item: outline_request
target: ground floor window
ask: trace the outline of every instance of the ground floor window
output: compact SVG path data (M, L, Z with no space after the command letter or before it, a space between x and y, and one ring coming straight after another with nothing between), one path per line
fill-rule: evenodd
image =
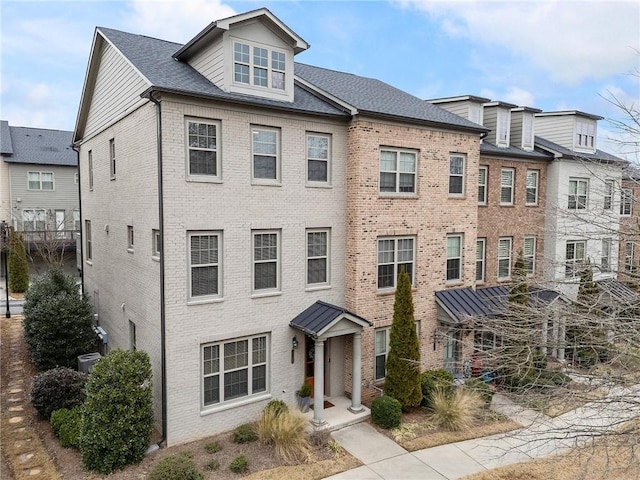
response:
M210 344L202 345L203 407L222 403L268 391L268 356L269 341L268 336L264 334Z
M375 332L375 379L380 380L384 379L386 375L386 361L389 350L389 339L390 327L377 329Z

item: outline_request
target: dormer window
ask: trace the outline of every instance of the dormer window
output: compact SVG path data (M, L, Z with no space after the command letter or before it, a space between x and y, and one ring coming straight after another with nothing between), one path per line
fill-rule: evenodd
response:
M525 149L533 149L533 115L524 113L523 118L523 124L522 126L523 130L522 147Z
M504 110L498 110L497 121L497 142L498 146L508 146L509 126L509 112Z
M238 83L279 90L285 90L286 53L280 51L267 49L261 46L238 42L234 42L234 82Z
M591 123L581 122L577 122L576 127L576 147L578 148L595 149L595 125Z

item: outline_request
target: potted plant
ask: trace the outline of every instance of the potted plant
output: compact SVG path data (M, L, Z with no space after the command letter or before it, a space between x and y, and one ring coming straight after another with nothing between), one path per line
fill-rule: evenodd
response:
M297 392L296 391L297 396L298 406L302 413L305 413L309 411L310 401L312 390L311 384L309 382L305 381Z

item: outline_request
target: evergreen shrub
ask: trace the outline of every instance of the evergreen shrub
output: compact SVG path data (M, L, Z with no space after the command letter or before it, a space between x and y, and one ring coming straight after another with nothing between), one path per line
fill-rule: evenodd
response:
M421 378L422 401L421 405L431 409L432 403L432 398L435 391L438 390L442 392L446 395L453 395L454 391L454 378L452 373L444 369L437 369L433 370L429 370L422 373Z
M79 445L82 422L83 408L78 406L71 409L64 408L54 411L51 415L50 422L55 436L59 439L60 443L63 448L74 448L79 449Z
M203 480L203 475L198 469L196 465L189 455L181 454L176 454L162 459L158 464L151 472L148 478L150 480Z
M47 371L37 376L34 380L30 396L31 402L41 418L45 419L49 419L53 411L65 408L70 409L74 407L82 405L85 399L85 387L87 379L86 375L69 368L63 367L58 367Z
M371 406L371 417L373 422L383 428L388 429L399 427L401 421L402 409L400 402L394 398L387 396L382 396L374 399Z

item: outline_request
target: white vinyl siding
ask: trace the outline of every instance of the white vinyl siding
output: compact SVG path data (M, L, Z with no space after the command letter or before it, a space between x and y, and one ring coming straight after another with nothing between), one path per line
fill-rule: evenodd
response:
M202 300L222 297L221 283L222 274L221 265L222 236L221 232L188 232L189 256L189 300Z
M384 193L407 194L416 194L417 153L414 151L384 148L380 150L380 167L379 192Z
M500 202L501 205L513 205L514 201L514 179L515 173L514 169L510 168L502 168L501 171L501 179Z
M508 238L499 238L498 253L498 280L511 279L511 266L512 244L512 238L508 237Z

